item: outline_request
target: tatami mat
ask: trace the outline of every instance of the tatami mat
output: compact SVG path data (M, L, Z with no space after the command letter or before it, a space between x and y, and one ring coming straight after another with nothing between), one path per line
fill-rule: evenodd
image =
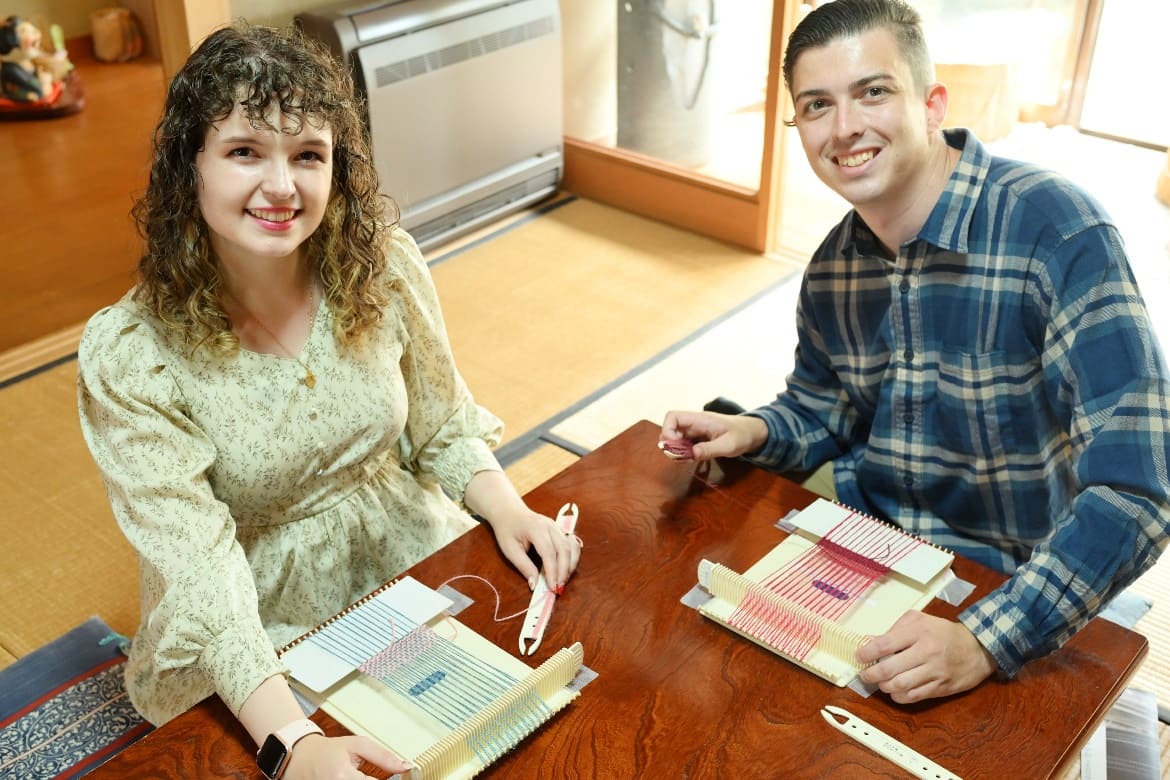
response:
M801 278L797 274L704 328L655 359L619 385L552 428L553 435L586 451L596 448L635 421L643 418L659 423L671 409L694 410L717 396L725 396L749 408L770 402L784 385L784 380L792 367L795 327L794 312Z
M793 264L736 248L589 201L574 200L489 241L434 260L432 268L458 365L478 401L507 422L507 441L539 427L569 407L683 339L699 327L798 270ZM639 418L625 419L622 429Z
M554 445L544 444L526 455L517 459L506 466L505 470L513 484L522 495L540 485L579 459L576 454Z
M6 465L0 469L0 531L6 558L0 580L0 646L18 658L98 613L115 631L130 634L137 625L137 563L108 509L106 496L81 436L76 409L76 363L70 360L28 379L0 389L0 440L4 441Z

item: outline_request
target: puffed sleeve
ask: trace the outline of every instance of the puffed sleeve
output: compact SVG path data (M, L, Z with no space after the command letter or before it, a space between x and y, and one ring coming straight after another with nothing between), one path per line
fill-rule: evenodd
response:
M447 495L461 504L467 483L480 471L501 469L491 449L501 441L502 421L476 404L455 364L433 280L418 247L405 231L396 230L390 238L389 265L398 275L391 308L401 320L400 326L409 343L404 344L400 366L405 381L409 404L407 424L400 445L403 462L421 475L433 474Z
M182 676L189 687L196 699L188 707L214 690L236 714L246 698L264 680L282 669L260 621L253 578L227 507L214 496L206 476L217 455L213 444L189 417L176 377L183 359L180 351L171 349L155 328L124 303L98 312L86 327L79 350L79 408L83 435L103 478L116 520L140 557L143 619L132 652L150 652L148 665L161 680L170 675ZM135 702L155 723L172 716L175 703Z

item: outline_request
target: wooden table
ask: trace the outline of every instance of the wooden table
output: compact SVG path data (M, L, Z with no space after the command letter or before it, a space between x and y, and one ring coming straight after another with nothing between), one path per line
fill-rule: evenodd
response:
M964 778L1050 778L1078 753L1148 651L1144 637L1105 621L1094 620L1057 653L1029 663L1014 682L991 680L960 696L908 706L896 705L880 693L867 699L836 687L716 625L678 601L696 582L696 564L704 557L742 572L784 537L773 524L780 517L811 502L815 496L793 483L736 461L712 466L696 480L696 464L670 461L655 450L658 426L642 421L527 495L531 507L551 515L566 501L578 502L585 548L579 570L561 598L533 666L574 641L583 642L585 664L599 674L565 710L482 774L494 778L903 778L907 774L825 724L819 712L826 703L841 706ZM250 739L215 696L133 745L89 776L96 778L258 777ZM504 600L502 615L525 608L528 598L526 586L499 554L487 529L481 526L409 570L411 575L434 588L456 574L477 573L497 585ZM475 601L458 618L505 649L516 652L519 622L492 623L493 597L488 587L463 579L454 584ZM964 559L953 568L982 595L1003 580L1003 576ZM927 611L951 619L961 611L936 600ZM328 715L313 716L331 735L344 732Z

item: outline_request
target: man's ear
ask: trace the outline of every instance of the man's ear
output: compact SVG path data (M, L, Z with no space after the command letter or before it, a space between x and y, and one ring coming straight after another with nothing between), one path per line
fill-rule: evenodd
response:
M945 118L948 101L948 94L947 87L942 82L936 82L929 87L926 94L926 101L925 105L927 114L928 132L935 133L942 125Z

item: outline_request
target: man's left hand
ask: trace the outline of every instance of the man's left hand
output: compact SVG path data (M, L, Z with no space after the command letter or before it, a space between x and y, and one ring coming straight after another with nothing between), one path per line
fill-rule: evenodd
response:
M962 624L915 611L905 613L885 634L870 639L858 649L857 657L863 663L879 661L861 672L860 677L863 682L876 685L896 702L905 704L954 694L973 688L989 676L997 668L994 659Z

